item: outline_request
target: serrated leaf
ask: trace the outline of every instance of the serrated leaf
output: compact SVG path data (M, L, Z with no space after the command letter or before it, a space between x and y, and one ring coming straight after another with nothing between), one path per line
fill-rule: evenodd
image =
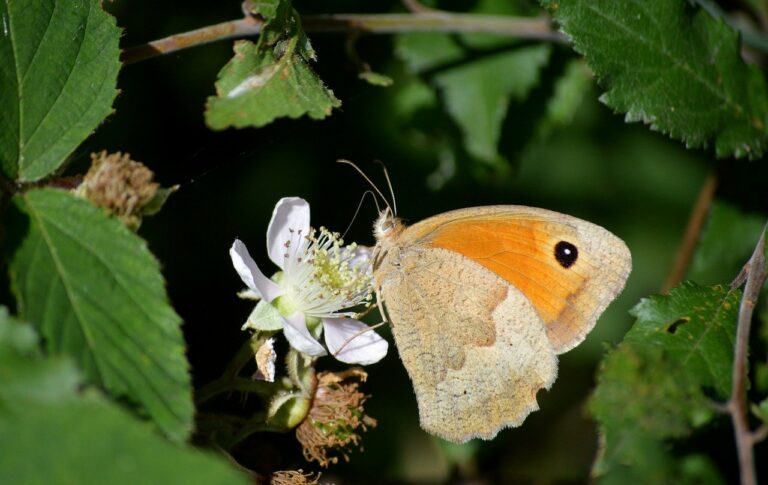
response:
M517 48L511 51L486 57L460 66L442 71L434 77L435 83L441 88L447 110L462 130L465 149L477 159L493 164L499 163L501 159L498 149L502 123L507 114L510 100L523 100L539 80L540 70L548 61L552 48L546 44L528 47Z
M220 130L230 127L240 128L249 126L260 127L282 117L298 118L305 115L317 120L329 116L333 108L341 106L340 102L307 64L316 57L307 38L301 30L289 3L280 3L276 17L265 24L257 45L247 40L236 41L234 47L235 55L220 72L216 84L216 96L209 98L206 106L205 119L211 129Z
M688 277L700 284L712 284L732 279L749 259L765 223L764 217L757 214L746 213L724 201L715 200L711 206L707 222L703 230L692 259Z
M762 155L768 142L766 123L768 112L768 96L764 78L756 66L745 64L741 57L738 35L720 20L682 0L540 0L572 39L574 48L585 57L605 90L601 100L616 111L626 113L626 122L641 121L683 142L689 147L704 147L714 143L717 155L756 158Z
M0 413L0 483L95 483L124 484L149 483L248 484L247 477L237 472L224 461L192 449L175 446L132 418L119 408L93 396L78 399L70 398L57 403L29 403L9 414Z
M89 203L60 190L40 189L17 195L13 201L29 219L29 229L11 262L12 287L17 299L20 316L37 327L44 337L47 350L53 355L69 355L82 370L88 381L101 385L111 393L139 404L162 431L175 440L185 440L191 428L193 411L190 384L179 317L169 305L158 263L147 249L145 242L120 223Z
M0 5L0 18L3 28L0 43L0 134L0 166L7 177L24 181L34 181L51 174L65 162L66 158L98 125L111 111L111 105L117 94L116 81L120 66L118 45L120 34L113 17L102 11L100 0L75 0L67 2L52 0L1 0Z
M696 483L686 474L680 458L668 452L668 440L684 437L711 420L714 413L710 399L727 399L730 390L733 349L740 294L739 290L729 290L720 286L704 287L691 283L684 283L670 291L669 296L654 296L643 300L631 311L637 320L620 345L605 358L598 376L598 384L590 404L590 410L597 420L603 441L603 449L593 471L610 483L633 480L645 483L680 482Z

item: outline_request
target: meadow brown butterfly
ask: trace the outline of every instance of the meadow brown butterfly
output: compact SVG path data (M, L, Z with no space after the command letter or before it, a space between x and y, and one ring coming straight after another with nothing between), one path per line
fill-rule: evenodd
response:
M382 316L391 324L397 348L413 384L417 398L421 426L428 432L458 444L473 438L491 439L504 427L519 426L529 413L538 409L536 395L539 389L549 389L557 376L557 356L582 342L608 304L620 293L631 270L631 255L623 241L598 225L545 209L508 205L459 209L434 216L408 227L398 220L389 207L382 211L373 228L377 242L373 255L374 282Z

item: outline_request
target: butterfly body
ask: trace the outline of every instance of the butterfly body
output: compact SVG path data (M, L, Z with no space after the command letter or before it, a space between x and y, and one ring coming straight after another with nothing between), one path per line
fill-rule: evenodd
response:
M629 251L621 240L599 226L555 212L521 206L489 206L450 211L406 227L386 209L373 227L378 242L374 251L374 283L386 319L390 322L400 355L414 385L422 428L449 441L463 442L476 437L491 439L502 428L520 425L528 414L537 409L536 393L551 386L557 375L557 355L581 343L609 302L620 292L632 266Z

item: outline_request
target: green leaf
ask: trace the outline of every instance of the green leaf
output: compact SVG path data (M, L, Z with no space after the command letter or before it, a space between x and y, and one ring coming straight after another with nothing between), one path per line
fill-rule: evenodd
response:
M188 436L192 423L193 410L190 384L179 317L169 305L158 263L147 249L145 242L120 223L89 203L60 190L40 189L17 195L13 201L29 217L29 229L11 262L12 287L17 299L20 316L40 329L49 353L69 355L82 370L89 381L102 386L112 393L140 404L161 430L174 440L183 440Z
M393 81L391 77L378 73L369 70L358 73L358 77L361 79L372 85L382 87L387 87L392 85Z
M284 320L277 308L268 302L262 300L257 303L243 327L244 328L250 328L259 331L273 331L282 330Z
M34 181L49 175L62 165L67 157L98 125L111 111L111 105L117 94L116 81L120 66L118 44L120 33L114 18L103 11L99 0L75 0L67 2L52 0L1 0L0 5L3 33L0 49L0 111L0 165L5 175L23 181Z
M205 115L208 126L215 130L221 130L231 126L239 128L250 126L261 127L281 117L297 118L306 115L314 119L322 119L330 115L333 108L340 106L340 102L307 64L316 57L310 45L300 28L300 23L287 2L280 4L275 18L266 23L257 44L245 40L237 41L234 46L235 56L220 72L216 86L217 95L208 99Z
M567 125L571 123L586 94L592 85L592 73L582 60L572 60L567 64L564 72L556 81L554 87L554 93L547 103L545 116L538 125L538 136L547 137L555 128Z
M281 3L288 3L284 0L250 0L245 4L251 14L260 16L266 20L271 20L276 16Z
M0 357L11 354L16 355L36 355L39 350L39 340L36 332L26 323L22 324L8 314L7 306L0 306Z
M765 150L768 134L766 130L766 116L768 112L768 96L764 78L756 66L745 64L741 57L738 35L720 20L682 0L540 0L572 39L575 50L584 55L605 90L601 100L616 111L626 113L625 119L629 122L641 121L685 143L687 147L704 147L713 142L718 156L759 158Z
M92 391L81 394L82 381L71 360L65 357L43 357L37 345L37 334L29 324L19 322L9 317L5 308L0 306L0 483L198 483L202 484L229 483L247 483L245 478L226 465L223 461L196 451L175 446Z
M444 70L434 77L434 81L442 90L446 108L461 129L466 150L477 159L493 164L502 162L498 149L502 124L509 108L510 100L523 100L538 83L540 70L549 60L551 47L547 45L536 45L489 56L457 67Z
M521 47L507 38L484 34L466 34L458 36L429 33L400 34L396 37L395 52L412 72L424 74L441 92L445 109L461 131L464 149L475 159L493 165L498 165L504 162L498 148L503 123L510 108L510 101L522 101L539 82L541 69L548 62L552 48L546 44ZM478 12L493 12L493 5L488 1L472 10Z
M30 401L58 403L62 398L73 396L81 382L80 374L70 360L65 358L53 358L42 360L37 334L29 324L19 322L9 316L6 307L0 307L0 412L22 408Z
M132 418L119 408L93 396L80 399L70 398L57 403L43 403L29 402L21 409L16 409L11 413L0 413L0 483L97 483L124 484L149 483L248 484L247 477L237 472L224 461L192 449L175 446Z
M716 200L711 207L709 217L696 248L687 277L701 284L711 284L732 280L750 258L765 223L764 217L757 214L746 213L724 201Z
M610 483L698 483L686 470L685 462L668 450L671 440L686 437L696 428L708 423L713 417L712 399L725 400L730 392L733 349L740 294L739 290L730 291L721 286L704 287L691 283L684 283L670 291L669 296L655 296L642 300L632 311L637 320L620 345L605 358L598 376L598 385L589 406L598 423L604 446L593 471Z
M145 206L141 208L141 212L142 216L149 216L157 214L164 206L170 196L179 190L180 186L178 184L170 187L160 187L155 194L155 195Z

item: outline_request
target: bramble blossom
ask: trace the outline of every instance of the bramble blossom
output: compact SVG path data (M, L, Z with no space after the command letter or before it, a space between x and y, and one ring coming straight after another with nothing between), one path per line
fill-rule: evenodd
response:
M364 365L375 363L386 355L388 343L364 323L353 318L357 313L350 308L370 303L372 287L369 249L350 244L345 246L339 235L321 227L319 231L310 227L310 205L300 197L285 197L276 204L267 232L267 246L269 257L281 270L270 279L258 267L241 240L236 240L229 251L235 268L248 289L247 294L262 300L253 312L262 315L270 315L277 331L281 326L290 345L302 353L312 356L326 355L326 348L318 341L319 333L323 333L326 347L339 361ZM252 318L243 328L263 329Z

